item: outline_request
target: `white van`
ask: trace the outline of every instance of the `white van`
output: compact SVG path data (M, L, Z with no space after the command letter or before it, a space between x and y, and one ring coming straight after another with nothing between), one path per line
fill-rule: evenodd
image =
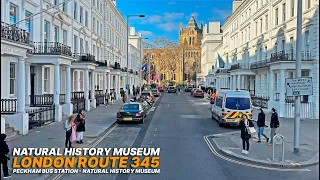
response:
M242 114L246 114L249 120L250 119L252 118L252 110L251 97L249 91L235 90L222 90L216 92L214 104L212 104L212 109L211 107L212 115L212 119L216 119L219 123L219 127L227 124L233 126L238 126L240 121L241 116Z

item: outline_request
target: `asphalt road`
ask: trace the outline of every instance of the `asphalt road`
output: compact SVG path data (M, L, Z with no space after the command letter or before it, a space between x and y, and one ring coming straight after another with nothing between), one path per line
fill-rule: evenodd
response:
M319 170L318 166L308 167L310 171L306 172L293 171L287 172L271 170L245 166L224 160L214 155L208 147L203 138L205 135L221 133L225 132L238 131L238 128L221 128L216 121L211 119L210 111L208 102L203 99L191 97L189 93L182 93L179 95L164 93L157 103L155 111L150 113L144 124L123 124L118 126L103 140L96 147L161 147L160 157L161 156L160 164L161 174L76 174L78 175L67 174L59 178L67 180L71 179L84 180L90 179L113 180L210 180L228 180L232 179L243 180L243 179L250 180L264 179L281 180L287 179L294 180L309 179L307 180L319 179Z

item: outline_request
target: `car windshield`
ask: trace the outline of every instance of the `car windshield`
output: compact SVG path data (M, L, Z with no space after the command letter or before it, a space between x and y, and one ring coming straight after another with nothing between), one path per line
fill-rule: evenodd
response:
M227 97L226 100L226 108L236 110L245 110L250 109L250 99L248 98L231 97L230 97Z
M123 108L120 109L125 110L139 110L139 105L137 104L127 104L121 107Z
M170 89L174 89L174 87L170 87Z
M150 96L150 93L146 92L144 92L140 94L142 95L140 96Z
M158 91L156 90L152 90L153 93L156 93Z
M202 92L201 90L199 90L195 92L199 93L203 93Z

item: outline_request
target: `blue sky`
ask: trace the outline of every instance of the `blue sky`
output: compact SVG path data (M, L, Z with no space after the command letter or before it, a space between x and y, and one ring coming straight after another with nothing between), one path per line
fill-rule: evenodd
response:
M193 14L199 27L201 22L205 24L211 21L219 21L223 24L227 16L231 15L232 7L232 0L117 0L116 4L123 16L137 14L143 14L147 17L141 18L131 17L129 21L129 25L135 27L137 32L141 32L143 35L143 37L147 37L151 39L158 37L164 37L171 40L177 41L179 36L179 25L181 21L184 28Z

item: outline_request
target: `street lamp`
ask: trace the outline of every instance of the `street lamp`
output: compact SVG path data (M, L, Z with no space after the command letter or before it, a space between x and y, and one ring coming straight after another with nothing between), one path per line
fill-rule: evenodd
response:
M142 81L143 77L142 79L141 69L142 65L141 67L142 63L142 46L141 48L142 44L142 39L149 39L147 38L142 38L142 36L141 34L140 41L140 60L139 65L140 63L139 68L139 88L140 88L139 92L141 93Z
M129 39L130 33L129 18L132 17L138 17L143 18L146 16L142 14L139 15L127 15L127 19L126 17L127 23L127 57L126 55L127 61L127 77L126 81L127 79L126 88L128 92L130 88L129 81Z

